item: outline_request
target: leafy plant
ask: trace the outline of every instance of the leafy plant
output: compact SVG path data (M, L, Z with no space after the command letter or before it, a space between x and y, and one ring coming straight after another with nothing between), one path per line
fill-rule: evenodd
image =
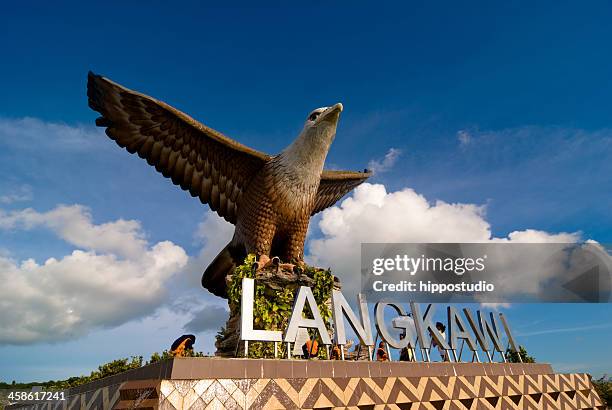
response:
M279 289L274 289L266 284L265 281L256 281L255 288L253 312L255 329L276 330L284 330L287 326L299 282ZM333 288L334 278L330 270L320 269L305 265L302 274L313 280L312 291L322 318L329 330L331 317L331 310L328 304ZM250 253L245 259L243 264L235 268L227 289L230 311L232 316L239 315L242 293L242 278L255 278L256 274L252 267L256 260L255 255ZM252 342L249 345L249 357L258 358L274 356L274 343ZM286 355L286 344L281 344L278 351L281 356ZM227 334L224 327L216 337L221 340ZM324 349L320 349L323 355L327 354ZM312 312L304 312L308 315L312 315Z
M169 351L165 350L161 353L156 352L151 355L150 360L144 364L142 356L134 356L130 358L122 358L100 365L97 370L92 371L89 376L77 376L62 380L53 380L42 382L16 383L14 380L11 384L0 382L0 389L29 390L34 386L38 386L42 387L46 390L63 390L91 382L106 377L121 373L130 370L140 368L140 367L173 357ZM205 357L204 353L191 350L185 350L184 355L187 357Z
M592 381L595 389L602 400L604 405L608 408L612 405L612 379L607 377L607 375L605 375L599 379Z
M165 350L160 353L156 352L152 354L149 360L146 364L151 364L160 361L168 359L174 357L169 350ZM183 353L183 357L207 357L203 352L198 352L191 349L186 349Z
M520 363L519 354L523 363L535 363L534 357L529 356L524 346L519 346L519 352L514 351L507 348L506 355L506 360L511 363Z

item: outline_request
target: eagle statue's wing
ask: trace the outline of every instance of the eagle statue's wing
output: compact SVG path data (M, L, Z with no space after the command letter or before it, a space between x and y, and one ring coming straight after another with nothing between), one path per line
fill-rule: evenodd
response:
M367 171L363 172L341 171L336 171L324 170L321 176L321 181L318 189L314 206L311 215L313 215L331 206L353 189L362 183L371 176L371 172Z
M249 148L204 125L178 110L160 101L125 88L103 77L90 72L88 76L88 91L89 107L103 115L96 120L96 125L106 127L106 134L119 145L131 153L136 153L172 182L207 204L223 218L232 223L236 223L236 216L242 193L254 175L270 157L265 154Z

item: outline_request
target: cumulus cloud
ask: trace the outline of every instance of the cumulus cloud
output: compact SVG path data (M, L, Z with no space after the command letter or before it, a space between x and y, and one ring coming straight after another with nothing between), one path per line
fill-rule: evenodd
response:
M186 282L186 289L196 289L200 292L204 292L201 287L201 277L204 270L208 265L217 255L230 241L233 235L234 230L234 226L229 223L212 211L208 211L198 225L194 234L196 242L201 247L196 256L190 257L187 265L183 271L182 277L184 277Z
M84 249L109 253L128 258L136 258L146 252L147 243L138 221L118 219L119 220L98 225L92 224L92 217L88 209L79 205L66 206L61 205L49 211L41 213L30 208L11 212L0 211L0 229L17 229L30 230L35 228L44 227L50 229L67 242Z
M30 208L13 211L0 210L0 230L24 230L47 229L76 248L69 255L40 262L29 259L20 262L13 260L8 252L0 253L0 329L0 344L25 344L43 341L59 341L82 335L95 328L112 327L150 315L165 304L186 318L184 329L194 332L206 332L217 329L227 318L227 309L200 288L200 278L203 270L231 238L234 227L212 212L206 214L194 233L201 250L194 256L189 258L182 248L167 241L150 245L139 222L131 220L119 220L97 224L93 222L91 212L81 205L56 207L44 213ZM341 276L347 292L356 291L359 281L349 280L360 272L360 243L365 242L575 242L580 238L578 233L553 234L535 230L516 231L503 238L493 237L483 206L472 204L451 204L441 201L431 202L410 188L389 193L381 184L363 184L341 203L323 212L319 224L322 236L308 241L308 262L319 266L330 267ZM170 303L166 297L166 291L173 286L176 298Z
M360 280L349 280L360 275L360 243L411 243L501 242L516 243L573 243L580 239L580 233L559 233L555 234L531 229L511 232L507 237L499 238L492 235L490 223L486 220L485 206L472 204L448 203L441 201L430 202L423 196L408 188L388 193L384 185L364 183L356 189L352 196L346 199L339 204L324 211L318 224L323 236L310 241L308 251L308 260L317 266L330 267L344 280L345 287L350 287L349 292L356 292ZM514 274L528 276L530 272L522 272L520 255L517 255ZM537 286L531 286L529 281L514 281L530 291L537 291ZM555 269L551 264L551 274Z
M323 211L319 224L323 237L310 241L309 256L313 264L325 267L333 267L335 272L342 273L347 278L360 273L360 243L365 242L375 243L380 242L464 242L485 240L491 237L490 225L484 218L484 207L470 204L450 204L439 201L433 204L428 202L426 198L409 188L399 191L388 193L384 185L365 183L356 188L352 196L344 200L340 204Z
M389 171L395 164L400 156L402 152L400 149L394 148L390 148L385 155L383 159L369 161L368 165L368 169L375 174L380 174Z
M234 226L227 222L212 211L207 211L194 233L195 244L200 248L195 255L190 255L188 262L173 281L170 309L188 320L183 326L185 331L195 333L216 332L225 323L229 316L226 302L203 289L201 285L201 278L204 270L208 265L229 242L233 236ZM212 343L207 349L214 351ZM209 342L205 339L204 344Z
M47 228L64 240L78 248L61 258L51 258L41 263L29 259L18 262L5 255L0 257L0 344L24 344L45 341L59 341L82 335L95 328L116 326L151 314L164 300L166 282L187 264L188 257L182 248L168 241L160 242L152 245L147 242L139 222L120 220L97 225L93 223L91 215L85 207L75 206L59 206L47 212L38 212L32 209L9 212L0 211L0 229L27 230L37 228Z

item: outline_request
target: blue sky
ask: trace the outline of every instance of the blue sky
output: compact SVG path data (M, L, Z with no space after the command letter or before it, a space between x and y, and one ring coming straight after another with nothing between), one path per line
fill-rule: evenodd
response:
M552 235L564 232L605 243L612 242L612 156L610 20L612 9L606 2L591 2L587 7L568 2L510 3L475 2L469 8L453 3L349 6L314 2L306 6L219 8L191 2L176 6L147 2L54 5L42 3L7 4L0 18L0 230L0 257L5 258L5 274L29 272L23 262L32 258L39 268L50 258L61 261L59 271L45 271L44 275L62 274L75 250L89 252L86 257L119 255L110 277L146 268L146 262L137 251L154 256L168 251L175 264L153 272L153 278L167 285L168 291L149 289L144 299L135 302L121 292L93 296L89 307L74 301L79 324L73 335L52 327L39 329L35 302L16 305L33 321L14 330L0 317L5 337L0 345L0 380L25 380L66 377L88 372L107 359L162 350L190 323L200 330L199 348L210 352L215 323L197 314L224 306L197 287L198 275L222 245L215 232L231 232L202 206L136 158L120 150L92 125L97 115L87 107L85 88L88 69L165 101L247 145L271 153L279 152L298 133L309 110L341 101L345 107L327 163L331 168L360 169L384 158L391 148L401 153L371 181L385 186L388 193L411 189L435 207L436 200L482 207L479 223L485 221L491 237L503 238L516 231L536 230ZM612 338L611 305L513 305L506 309L520 340L538 360L551 362L557 370L612 373L612 360L602 356L601 343ZM330 237L320 216L311 223L310 243ZM127 256L111 243L117 232L137 250ZM49 285L48 295L70 299L65 287ZM119 307L114 310L102 306L108 302ZM78 269L84 277L96 274ZM171 240L165 249L154 247ZM130 264L119 263L123 254ZM116 221L139 221L126 225Z

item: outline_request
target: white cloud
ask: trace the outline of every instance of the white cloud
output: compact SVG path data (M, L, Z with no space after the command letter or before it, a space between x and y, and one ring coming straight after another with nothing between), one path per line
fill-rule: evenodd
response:
M345 287L350 287L349 293L357 290L360 280L350 280L360 276L360 243L424 243L499 242L522 243L573 243L580 239L580 233L564 233L554 234L531 229L512 232L505 238L497 238L492 235L490 223L485 219L485 207L473 204L450 204L442 201L430 202L423 196L408 188L388 193L384 185L365 183L356 188L352 196L346 199L339 204L324 211L319 224L323 237L311 240L308 249L308 260L315 265L323 267L331 267L335 273L342 278ZM513 262L509 264L504 260L505 266L513 266L514 271L508 274L515 286L520 286L529 292L537 292L539 287L528 280L520 281L516 277L529 279L530 272L524 268L526 262L532 266L540 255L534 250L535 254L527 261L518 254L514 256ZM551 264L548 272L551 276L558 266ZM489 256L489 263L496 258Z
M189 320L183 325L184 331L199 333L218 330L225 323L229 316L226 301L211 294L201 286L201 277L206 268L223 248L227 245L233 236L234 226L227 222L212 211L207 211L193 235L197 244L201 246L197 254L190 256L188 262L173 281L170 310ZM209 340L200 340L205 344L207 351L214 351L214 344Z
M356 188L352 196L346 199L339 205L323 211L319 226L323 234L322 238L312 240L309 245L309 257L313 264L324 267L332 267L335 273L342 276L345 280L360 273L360 243L365 242L375 243L380 242L462 242L481 241L490 238L491 234L489 223L483 218L484 207L468 204L449 204L439 201L434 204L429 203L426 198L409 188L399 191L388 193L384 185L365 183Z
M120 220L98 225L94 224L86 207L75 206L61 206L44 213L29 209L9 213L0 211L0 229L33 229L37 227L48 228L69 243L79 248L60 258L50 258L41 264L31 259L20 262L15 261L5 256L0 257L0 344L24 344L45 341L56 341L82 335L95 328L112 327L149 315L164 302L165 283L186 265L188 257L182 248L166 240L151 246L145 239L139 222Z
M183 271L182 276L187 280L186 289L196 289L200 292L203 292L210 296L210 294L201 287L201 278L205 269L217 255L230 241L233 235L234 230L234 226L227 222L212 211L208 211L201 222L200 222L194 235L196 240L201 246L200 250L197 255L190 258L188 264Z
M22 185L17 189L2 195L0 195L0 204L11 204L16 202L20 202L31 201L33 198L32 188L28 185Z
M502 308L508 308L512 305L509 303L481 303L480 305L482 308L495 310L499 310Z
M516 231L509 233L507 238L492 238L492 241L499 242L533 243L573 243L580 239L580 232L572 233L558 233L554 234L543 231L531 229L527 229L522 231Z
M84 249L110 253L129 258L136 258L146 252L147 243L138 221L118 219L119 220L98 225L92 224L92 217L88 209L79 205L66 206L61 205L47 212L41 213L30 208L9 212L0 211L0 229L18 229L29 230L40 227L45 227L56 233L59 237L72 244Z
M563 327L559 328L543 329L534 331L522 332L517 332L517 335L523 337L532 336L536 336L554 334L562 333L579 332L586 332L588 331L604 329L612 327L612 323L595 324L582 326Z
M21 118L4 118L0 117L0 137L0 144L15 147L26 150L40 150L42 146L47 150L63 150L78 151L91 148L93 145L105 140L104 136L104 132L100 129L90 126L71 126L66 124L42 121L36 118L27 117Z
M390 148L382 160L373 160L369 161L368 165L368 169L375 174L380 174L389 171L395 164L400 156L402 152L400 149L394 148Z
M192 313L193 315L190 321L185 324L184 327L186 331L201 333L202 332L218 331L225 323L229 316L229 312L227 308L217 305L206 305L201 309Z
M40 212L30 208L13 211L0 211L0 230L19 230L48 229L77 248L69 254L40 263L30 259L21 262L13 261L8 254L0 254L0 283L6 284L0 291L0 344L23 344L45 341L61 340L85 334L95 328L112 327L151 315L159 307L168 303L167 290L175 296L169 307L183 317L192 329L210 328L223 320L204 326L210 318L202 316L208 311L220 312L226 307L224 302L208 294L199 284L203 270L232 237L234 227L210 211L206 214L194 234L201 247L196 256L188 257L182 248L166 241L152 245L148 242L139 222L124 220L95 224L88 209L78 205L58 206L48 212ZM358 286L359 281L349 279L360 274L360 243L365 242L572 242L580 238L578 234L552 234L535 230L514 231L504 238L494 238L485 215L485 207L473 204L451 204L440 201L432 202L409 188L390 193L381 184L363 184L340 204L323 212L319 224L323 236L308 242L308 261L316 266L330 267L342 278L346 289Z
M461 130L457 132L457 137L460 143L460 145L464 146L470 144L472 140L472 136L471 133L465 130Z

